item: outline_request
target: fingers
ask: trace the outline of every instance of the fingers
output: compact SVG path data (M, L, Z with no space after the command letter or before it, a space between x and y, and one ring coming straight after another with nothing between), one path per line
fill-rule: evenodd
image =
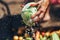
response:
M41 13L45 11L43 8L42 8L37 11L38 12L32 15L32 19L35 17L40 15Z
M49 3L48 0L44 1L41 5L41 6L37 12L38 13L33 14L32 17L33 21L37 22L41 20L45 15L47 13L45 13L47 8L48 8ZM38 3L42 3L40 2L42 1L38 2Z
M37 12L36 14L37 16L41 14L43 12L44 13L45 12L45 8L43 7L41 7Z
M30 6L37 6L39 4L37 3L32 3L34 4L30 4Z
M35 22L39 21L39 17L37 16L31 20L35 21L33 22Z
M32 15L32 18L34 22L38 22L39 20L43 18L44 14L44 12L42 11L38 11L36 14Z
M36 6L41 4L43 2L41 1L40 1L36 3L31 3L30 7L31 6Z
M32 16L33 21L37 22L41 19L42 19L45 13L45 12L44 8L42 8L40 9L38 10L40 11L36 11L38 12L33 15Z
M44 13L42 13L39 15L39 19L42 19L44 17Z
M36 18L36 13L34 14L32 14L31 16L32 20L35 16Z

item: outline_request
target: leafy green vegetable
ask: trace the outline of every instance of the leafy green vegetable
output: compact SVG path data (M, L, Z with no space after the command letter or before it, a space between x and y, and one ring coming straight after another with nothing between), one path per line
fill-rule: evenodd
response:
M54 32L52 35L52 40L59 40L59 38L58 34Z
M35 7L30 7L30 4L32 3L27 3L29 4L26 4L24 8L23 7L21 15L23 20L26 25L30 26L34 26L36 24L32 21L31 16L37 12L37 8Z
M31 40L33 39L29 37L27 38L25 39L27 40Z

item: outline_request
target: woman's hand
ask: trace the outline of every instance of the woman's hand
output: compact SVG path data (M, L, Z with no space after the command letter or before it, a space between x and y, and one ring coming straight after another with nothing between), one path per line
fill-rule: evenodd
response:
M40 8L38 7L39 8L37 12L33 15L32 16L33 21L37 22L41 20L43 17L49 4L49 0L41 0L37 3L33 4L30 5L33 6L37 6L38 5L39 6L40 4Z

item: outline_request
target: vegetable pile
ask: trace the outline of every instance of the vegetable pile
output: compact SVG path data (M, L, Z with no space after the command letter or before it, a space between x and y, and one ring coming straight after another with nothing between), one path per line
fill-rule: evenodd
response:
M45 36L41 36L44 34L40 35L40 40L60 40L60 36L59 33L60 35L60 30L52 32L47 32L43 35Z

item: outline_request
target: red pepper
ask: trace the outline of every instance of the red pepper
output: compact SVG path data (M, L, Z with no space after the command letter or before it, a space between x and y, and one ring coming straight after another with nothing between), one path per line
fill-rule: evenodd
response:
M42 36L46 35L45 34L45 32L42 32Z

